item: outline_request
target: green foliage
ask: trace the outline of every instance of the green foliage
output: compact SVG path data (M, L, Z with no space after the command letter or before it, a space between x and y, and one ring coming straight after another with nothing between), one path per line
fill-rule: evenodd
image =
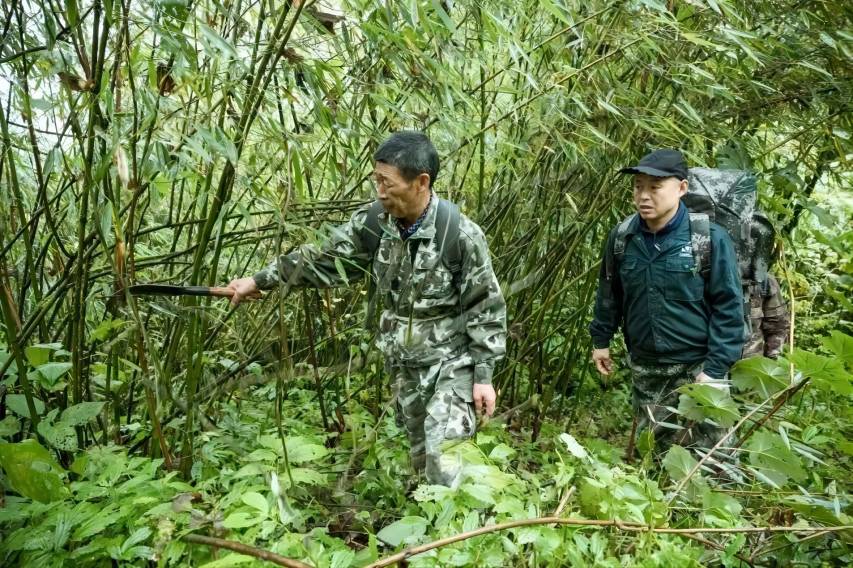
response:
M789 369L781 362L764 357L754 357L738 361L731 369L732 385L744 391L756 391L766 399L789 386Z
M830 393L834 393L843 396L850 396L853 392L853 375L845 370L843 360L833 358L798 349L788 355L788 359L807 377L811 379L817 387Z
M12 488L23 496L45 503L62 499L65 494L65 490L62 478L63 471L48 451L35 440L30 439L17 443L0 443L0 461Z
M759 432L752 436L746 449L749 454L749 461L758 477L772 486L781 487L790 479L796 482L802 482L806 476L806 472L800 460L791 449L790 444L781 435L771 432Z
M729 394L728 390L707 384L694 384L683 385L677 389L680 393L678 411L688 419L693 421L700 422L709 419L721 427L726 428L733 426L740 416L737 405Z
M180 540L190 530L218 534L322 566L363 566L390 551L384 537L420 543L486 524L549 514L575 486L562 514L676 525L742 526L776 523L790 513L800 523L850 523L853 278L853 204L848 163L853 155L848 4L760 1L660 2L374 2L351 0L341 4L346 17L329 34L310 3L128 2L73 0L57 11L33 2L10 3L0 54L0 309L0 416L4 506L0 511L2 562L25 565L143 564L228 566L250 563L238 553L220 556ZM629 187L612 173L652 147L680 146L694 165L752 167L758 175L761 203L779 230L783 253L776 269L796 313L795 349L777 362L760 359L739 363L732 372L734 396L700 384L684 388L678 410L688 420L730 425L763 402L807 382L721 465L729 481L705 462L677 496L671 492L701 457L673 447L659 471L623 462L631 418L624 368L609 383L599 383L589 362L587 324L603 237L630 207ZM368 199L372 149L388 132L403 128L427 129L443 157L437 189L484 227L510 308L508 356L496 375L502 409L533 401L504 427L489 426L459 450L469 466L457 491L420 485L411 493L402 436L383 406L390 394L363 323L363 289L275 296L232 312L224 301L126 298L125 285L150 281L214 285L251 271L300 243L323 241L324 225L340 221ZM483 536L413 558L416 566L596 565L605 566L740 565L740 552L768 564L850 563L849 542L831 535L802 541L715 536L718 551L673 535L626 535L608 530L542 526Z

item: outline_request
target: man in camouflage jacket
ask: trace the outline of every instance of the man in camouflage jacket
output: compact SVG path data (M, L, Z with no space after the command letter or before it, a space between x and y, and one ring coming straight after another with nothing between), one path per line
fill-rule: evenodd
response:
M321 248L305 244L292 254L284 255L252 277L237 279L228 284L234 291L234 304L260 290L282 285L301 287L331 287L349 284L369 273L375 282L377 295L383 306L379 324L377 343L384 356L398 396L398 407L410 444L412 463L417 472L425 471L428 483L452 485L458 481L461 468L460 456L449 450L454 442L473 436L477 424L474 409L487 415L493 414L496 395L491 383L494 368L505 352L506 305L491 264L489 251L482 229L462 214L459 220L459 243L461 250L461 275L457 279L443 262L436 235L436 216L439 200L431 189L438 172L438 156L427 136L417 132L398 132L385 141L374 154L377 194L384 210L379 216L380 241L372 255L365 234L369 206L356 211L348 222L332 229L331 237Z
M790 324L786 303L782 297L779 284L775 277L769 274L765 285L757 284L751 287L750 293L751 319L752 334L744 347L743 358L763 356L774 359L778 357L788 338Z

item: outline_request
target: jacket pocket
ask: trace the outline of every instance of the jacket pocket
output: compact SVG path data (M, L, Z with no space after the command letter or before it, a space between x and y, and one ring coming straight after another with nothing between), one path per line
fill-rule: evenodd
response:
M626 277L630 278L630 276L637 268L637 259L632 257L624 258L623 259L620 264L619 269L619 273L623 280L624 281Z
M419 297L425 299L443 299L452 296L454 291L453 289L452 276L448 270L439 264L432 269L423 271L421 275L423 284L420 290Z
M667 258L663 286L665 296L668 300L683 301L699 301L703 299L704 291L704 279L694 271L695 266L693 258L677 258Z

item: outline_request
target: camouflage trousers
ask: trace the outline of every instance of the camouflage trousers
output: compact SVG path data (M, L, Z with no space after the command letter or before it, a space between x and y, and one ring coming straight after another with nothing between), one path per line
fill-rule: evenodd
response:
M453 486L458 483L462 468L461 455L450 450L455 443L471 437L475 434L476 421L473 405L473 366L468 356L464 355L426 367L415 367L389 364L397 396L398 423L402 422L410 444L411 463L417 473L425 473L427 483Z
M683 419L672 410L678 407L680 394L677 390L682 385L695 382L695 378L702 369L702 363L694 364L645 364L629 361L632 378L632 403L637 421L637 439L641 440L650 433L653 437L656 455L664 454L672 445L697 448L711 448L727 431L707 423L698 423L685 424Z

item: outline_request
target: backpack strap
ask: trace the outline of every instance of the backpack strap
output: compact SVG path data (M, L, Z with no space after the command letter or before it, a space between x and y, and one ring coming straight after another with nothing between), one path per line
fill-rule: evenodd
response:
M456 204L444 199L439 199L436 214L435 225L436 229L435 238L442 260L452 275L453 284L458 290L461 286L463 255L460 238L461 211ZM375 256L378 250L382 234L379 218L380 214L385 212L381 202L377 200L369 208L361 234L361 238L364 249L372 260ZM376 314L376 282L370 277L368 292L368 320L372 321Z
M382 233L379 220L379 216L384 210L380 201L376 200L370 207L367 214L361 235L361 239L365 250L368 252L371 259L375 256L377 250L380 242Z
M612 281L618 271L627 246L627 237L631 226L638 214L634 213L625 218L617 227L614 236L611 247L608 247L605 256L605 276L608 281Z
M459 235L460 231L461 212L456 204L440 198L437 209L435 224L436 228L435 239L443 261L445 265L451 273L453 280L453 285L458 289L461 285L462 264L463 260Z
M696 213L690 212L689 216L691 243L692 252L696 271L701 274L706 283L710 278L711 256L710 222L709 215L702 213Z
M369 208L367 214L360 236L364 249L368 254L372 262L375 257L377 251L381 240L382 232L380 225L379 216L384 210L380 201L376 200ZM368 293L367 297L368 303L366 315L366 325L369 330L374 331L376 327L376 316L377 310L376 297L377 285L371 272L368 279Z

